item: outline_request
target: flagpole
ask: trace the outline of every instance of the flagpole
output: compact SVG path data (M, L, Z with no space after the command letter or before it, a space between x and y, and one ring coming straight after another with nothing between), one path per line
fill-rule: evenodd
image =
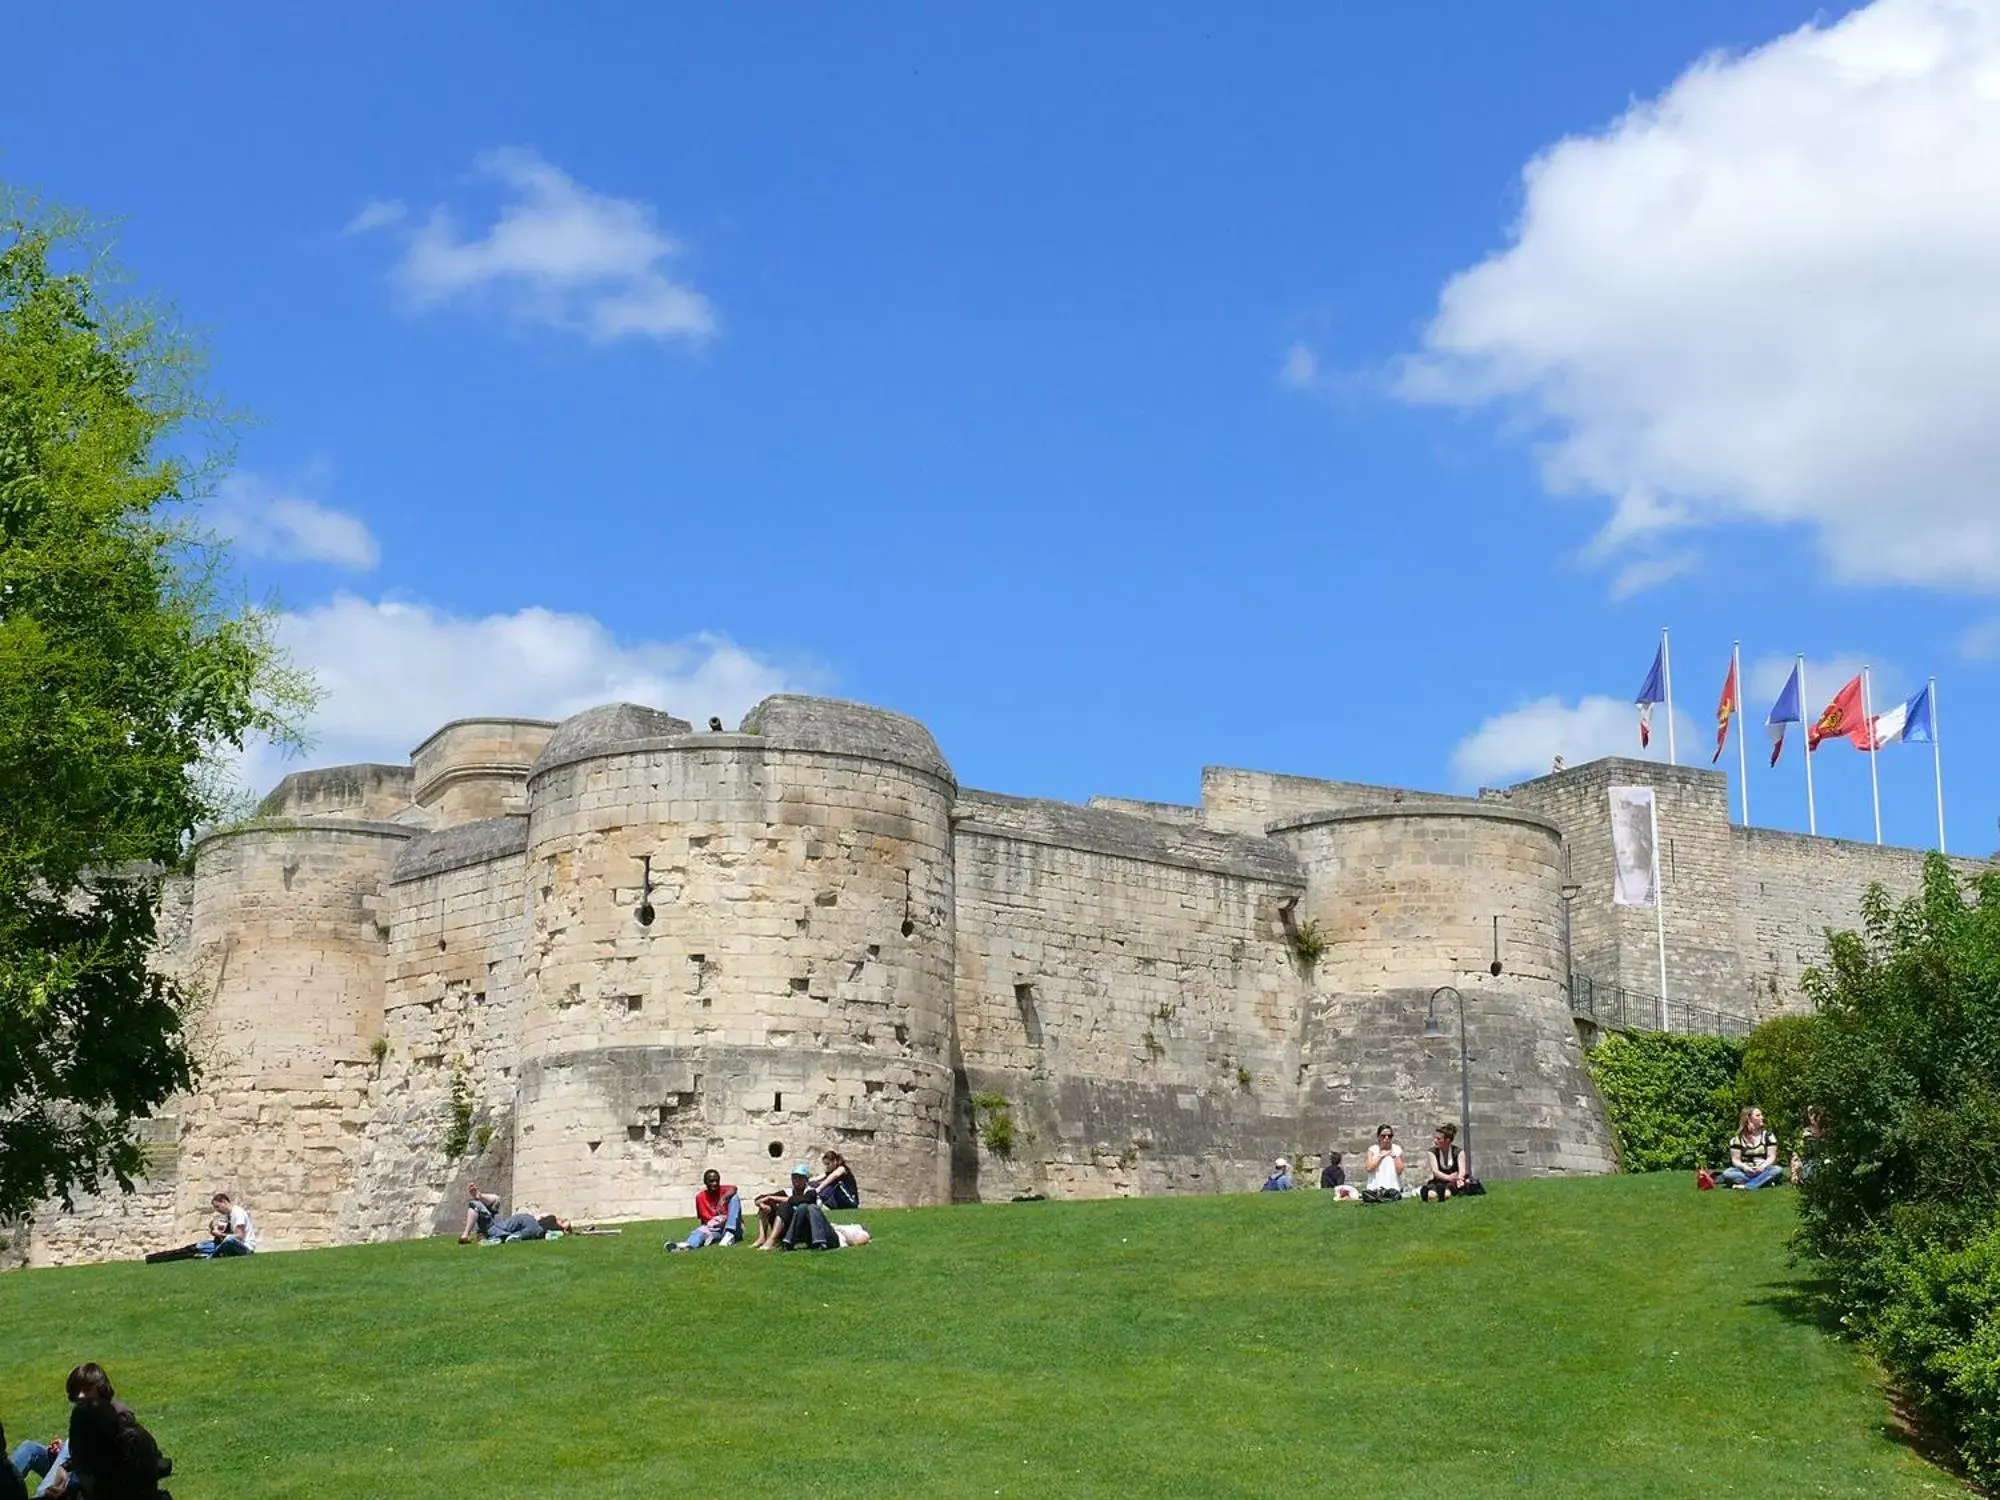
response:
M1874 816L1875 844L1880 845L1882 840L1877 763L1879 748L1875 742L1875 729L1872 711L1870 668L1864 666L1861 673L1863 705L1864 730L1869 758Z
M1941 776L1941 754L1937 723L1937 703L1936 680L1933 676L1929 681L1929 693L1930 727L1934 761L1934 781L1937 805L1939 850L1941 854L1946 852L1946 839L1944 805Z
M1742 680L1740 661L1740 641L1733 643L1731 678L1734 685L1734 699L1733 712L1738 748L1742 825L1746 828L1751 826L1748 796L1747 753L1743 719Z
M1811 724L1803 721L1800 727L1804 732L1803 754L1808 802L1809 832L1816 836L1816 813L1812 766ZM1811 701L1806 682L1804 653L1798 653L1797 660L1800 705L1799 709L1802 720Z
M1660 872L1659 833L1656 793L1649 803L1649 814L1652 830L1653 886L1660 983L1658 1014L1659 1029L1664 1032L1669 1030L1667 961L1664 931L1664 890Z
M1667 715L1667 736L1670 766L1677 765L1671 673L1669 631L1663 626L1661 633L1661 657L1663 672L1663 685Z

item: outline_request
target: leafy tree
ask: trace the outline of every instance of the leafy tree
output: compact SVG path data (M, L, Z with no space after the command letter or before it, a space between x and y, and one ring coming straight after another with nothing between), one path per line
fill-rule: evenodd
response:
M276 649L267 612L225 606L219 584L224 558L193 530L187 509L219 467L217 414L201 393L199 352L153 308L109 295L115 278L96 235L77 217L0 189L0 1218L113 1178L126 1189L142 1163L135 1122L191 1083L187 988L152 969L158 872L182 859L191 833L226 810L222 757L252 733L290 742L311 690Z
M1865 899L1863 931L1832 935L1827 966L1805 977L1820 1014L1809 1078L1810 1098L1820 1106L1827 1137L1801 1193L1801 1243L1826 1274L1846 1326L1868 1337L1897 1381L1955 1441L1975 1476L2000 1480L2000 1155L1993 1148L2000 1135L2000 871L1982 874L1968 891L1941 856L1932 855L1918 894L1894 903L1877 887Z
M1736 1109L1753 1105L1761 1107L1783 1146L1789 1149L1801 1139L1809 1099L1808 1091L1819 1031L1818 1017L1811 1015L1783 1015L1759 1023L1745 1041L1742 1062L1730 1100Z

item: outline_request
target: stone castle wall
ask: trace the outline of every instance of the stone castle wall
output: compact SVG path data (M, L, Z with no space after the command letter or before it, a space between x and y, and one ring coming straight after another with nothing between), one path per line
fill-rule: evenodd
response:
M160 962L194 985L201 1087L151 1123L151 1166L138 1191L39 1214L27 1239L31 1264L110 1258L194 1238L218 1188L248 1202L272 1248L398 1237L455 1228L468 1176L526 1208L608 1220L684 1215L705 1166L754 1192L831 1146L849 1155L874 1203L1249 1189L1278 1154L1360 1153L1378 1121L1396 1125L1414 1161L1435 1121L1459 1116L1458 998L1470 1060L1472 1157L1482 1176L1607 1170L1609 1135L1584 1071L1565 989L1569 970L1652 994L1659 967L1654 912L1612 906L1608 788L1633 782L1658 789L1670 993L1749 1015L1791 1007L1826 926L1852 926L1868 883L1913 888L1921 854L1732 826L1721 775L1613 759L1468 799L1222 767L1204 771L1198 805L1101 798L1084 807L962 789L921 724L862 705L780 695L757 707L737 733L703 733L660 711L615 704L564 721L466 720L444 726L402 766L349 766L288 776L248 826L209 837L162 897Z

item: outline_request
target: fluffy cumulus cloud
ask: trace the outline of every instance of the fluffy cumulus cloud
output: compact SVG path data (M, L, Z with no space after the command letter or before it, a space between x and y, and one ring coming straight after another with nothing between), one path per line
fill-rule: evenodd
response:
M1665 760L1667 741L1665 707L1654 710L1652 748L1642 751L1638 743L1636 705L1601 695L1590 695L1572 704L1550 695L1487 719L1456 747L1453 758L1453 777L1462 788L1506 784L1548 773L1558 755L1571 767L1609 755ZM1675 722L1680 757L1684 763L1696 752L1698 729L1684 707L1677 704Z
M426 606L341 595L312 609L280 616L278 634L295 664L313 670L324 697L309 728L315 742L304 761L285 762L266 747L251 752L237 772L244 786L263 791L291 768L363 761L401 762L435 728L456 717L499 715L557 719L604 702L633 701L664 709L700 724L713 714L733 727L750 707L772 692L814 688L819 675L811 668L774 663L717 636L703 635L680 641L621 641L595 618L535 608L478 617L455 616Z
M212 530L247 555L281 561L323 563L358 570L374 569L380 558L379 544L364 522L354 515L327 507L259 475L242 471L223 480L203 511L203 519Z
M475 164L477 176L501 189L506 198L489 226L469 234L443 206L406 229L402 204L378 200L365 205L347 225L349 232L394 231L404 244L393 278L415 308L425 309L459 301L491 304L524 321L569 330L603 343L628 338L703 340L717 331L717 318L709 300L670 274L669 266L684 250L680 242L659 227L649 204L592 191L529 149L509 147L483 154Z
M2000 381L2000 10L1986 0L1880 0L1831 24L1810 25L1743 56L1714 55L1595 135L1565 139L1526 166L1522 210L1505 248L1450 280L1400 387L1410 399L1501 408L1539 435L1549 487L1604 496L1612 504L1600 550L1643 561L1668 554L1686 528L1745 521L1797 528L1812 538L1838 581L2000 590L2000 436L1989 394Z

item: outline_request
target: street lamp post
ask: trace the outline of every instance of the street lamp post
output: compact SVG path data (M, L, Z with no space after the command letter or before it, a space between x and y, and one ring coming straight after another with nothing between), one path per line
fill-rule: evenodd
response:
M1446 1033L1439 1024L1436 1014L1438 997L1449 994L1457 1004L1459 1024L1459 1046L1461 1066L1461 1138L1466 1157L1470 1159L1472 1154L1469 1098L1469 1072L1463 995L1454 987L1448 985L1439 987L1431 993L1426 1027L1422 1035L1427 1040L1444 1038Z

